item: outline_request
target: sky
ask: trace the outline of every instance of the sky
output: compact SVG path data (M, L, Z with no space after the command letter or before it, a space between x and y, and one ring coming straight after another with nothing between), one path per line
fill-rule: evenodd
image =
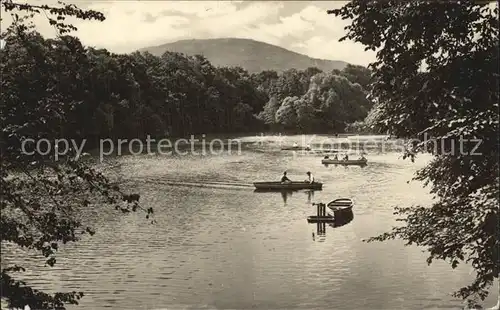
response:
M326 10L340 7L346 2L338 1L164 1L159 0L153 1L82 1L65 1L82 7L102 12L106 18L105 22L89 21L77 21L73 24L79 29L75 34L86 45L102 48L118 53L128 53L144 47L159 45L184 39L233 38L246 38L273 44L311 57L345 61L353 64L366 65L375 60L374 52L364 50L362 45L349 41L341 42L337 41L345 34L344 27L349 23L326 13ZM44 36L55 37L55 29L48 24L46 17L42 14L34 20L36 27ZM2 30L11 22L10 16L2 12ZM55 4L56 1L29 0L29 4Z

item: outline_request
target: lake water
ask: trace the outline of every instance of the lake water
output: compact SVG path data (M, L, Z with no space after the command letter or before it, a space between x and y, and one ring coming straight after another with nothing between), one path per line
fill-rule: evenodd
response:
M111 209L89 215L98 233L75 244L66 245L59 254L56 266L51 269L43 268L43 260L25 255L29 268L24 277L36 287L52 290L83 291L86 295L75 309L317 309L461 309L464 303L451 297L450 293L472 280L471 268L464 266L454 270L442 261L426 266L424 249L404 246L400 241L367 244L361 240L389 230L395 223L392 207L431 203L431 198L419 183L408 183L415 171L429 160L423 155L414 163L400 158L400 154L369 149L367 157L370 163L365 167L321 166L321 155L303 155L279 150L269 137L246 137L242 153L199 156L125 156L113 159L108 172L120 179L124 187L140 193L142 205L154 207L156 224L150 224L142 214L118 215ZM318 235L316 224L307 224L306 217L316 213L310 202L326 202L339 197L349 197L355 200L353 221L344 226L336 228L327 227L325 234ZM287 195L279 193L256 193L249 184L254 181L278 180L285 169L294 180L304 180L306 171L312 171L317 180L325 183L322 191L310 192L300 191ZM24 255L20 252L3 251L5 262L13 255ZM497 301L493 293L485 303L492 306ZM287 144L300 138L289 137ZM257 141L265 141L260 145L251 144Z

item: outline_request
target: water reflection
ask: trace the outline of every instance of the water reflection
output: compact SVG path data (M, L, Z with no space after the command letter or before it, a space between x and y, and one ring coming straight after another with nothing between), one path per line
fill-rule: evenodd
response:
M283 191L282 190L281 195L285 206L287 204L287 200L289 196L292 196L293 192L294 191Z
M284 204L285 205L287 205L288 198L291 197L294 192L293 190L274 190L260 189L256 189L255 188L254 193L267 193L276 195L276 194L280 193Z
M38 288L54 291L82 291L87 293L78 306L68 306L68 310L143 309L346 309L460 309L461 302L450 299L449 292L474 279L467 268L450 270L447 263L426 265L427 254L414 247L406 247L400 242L366 244L360 240L388 230L394 225L393 205L407 206L432 203L432 196L418 184L405 182L412 178L414 170L423 167L422 157L413 164L399 159L400 153L370 154L368 167L362 170L356 167L321 169L317 157L294 157L278 150L276 144L268 146L265 152L253 151L230 155L226 152L219 156L121 156L109 164L123 179L125 190L140 193L143 204L154 208L157 225L150 225L139 215L118 216L109 208L90 208L82 218L87 223L94 223L97 233L91 238L82 238L82 242L66 244L58 255L58 262L54 268L44 268L43 260L32 258L23 251L2 251L2 264L9 259L28 267L22 279ZM317 224L309 225L304 217L316 212L306 205L306 192L286 194L288 207L282 207L282 193L255 194L252 187L236 191L236 186L215 188L212 184L245 183L280 175L286 170L301 173L315 167L314 175L324 183L324 190L314 193L317 202L339 196L352 197L356 200L356 220L341 228L342 221L331 223L335 228L320 225L321 237L317 236ZM325 235L323 231L328 234L327 242L319 242ZM194 187L195 182L211 186ZM180 182L194 186L174 186ZM487 303L496 304L495 295ZM310 242L313 231L317 242Z
M307 203L310 204L314 198L314 190L308 190L307 192L306 190L307 196Z
M307 204L311 204L314 198L314 192L317 190L276 190L260 189L256 189L255 188L254 193L266 193L281 194L281 195L284 205L287 205L287 203L289 199L293 194L295 192L304 191L302 192L306 193L307 199Z
M325 240L326 234L326 223L324 222L320 223L316 223L316 232L313 231L312 236L313 241L316 241L316 238L318 238L318 242L322 242Z
M334 212L329 212L327 215L333 216L334 219L333 222L329 221L328 222L324 221L324 222L320 221L313 224L316 225L316 231L312 233L312 237L313 241L323 242L326 237L326 227L328 226L332 228L336 228L344 226L350 223L354 219L354 215L351 209L343 209L345 210Z
M355 167L364 168L368 165L366 163L364 164L356 164L358 165L350 164L332 164L324 163L326 164L322 164L327 168L330 166L338 167L339 166L344 167L346 170L349 169L350 166Z
M344 226L349 223L354 219L354 215L352 211L352 209L344 209L344 210L337 212L336 211L334 215L334 219L335 219L333 223L329 223L327 224L333 228L336 228Z

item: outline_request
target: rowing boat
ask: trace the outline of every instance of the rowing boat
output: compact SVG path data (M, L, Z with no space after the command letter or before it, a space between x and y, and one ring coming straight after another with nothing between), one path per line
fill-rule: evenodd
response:
M320 154L334 154L339 153L339 150L333 150L335 149L328 150L324 150L320 149L316 150L314 149L310 151Z
M304 182L257 182L253 183L256 188L256 189L263 190L293 190L310 189L321 190L322 188L322 183L316 182L312 183Z
M322 164L349 165L366 165L367 163L367 159L351 160L347 160L329 159L322 159Z
M293 146L291 147L284 147L280 149L283 150L290 150L299 151L303 150L308 151L312 149L309 147L297 146Z
M339 198L341 199L336 199L328 203L327 206L329 208L334 212L334 214L338 212L345 212L352 211L353 204L353 200L349 198Z

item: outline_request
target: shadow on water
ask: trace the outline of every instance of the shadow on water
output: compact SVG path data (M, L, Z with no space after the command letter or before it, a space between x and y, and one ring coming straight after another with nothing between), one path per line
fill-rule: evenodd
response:
M291 192L284 191L280 193L282 194L281 195L284 203L286 205L287 202L287 198L293 194L293 192Z
M345 210L341 212L336 212L333 214L334 220L333 222L319 222L312 224L316 226L316 232L312 232L312 237L313 241L323 242L326 237L326 227L328 226L332 228L338 228L346 225L350 223L354 219L354 215L351 208L350 210Z
M314 198L314 190L308 190L306 191L307 197L307 202L308 204L312 203L312 201Z
M325 166L327 168L331 166L336 167L345 167L343 168L347 169L352 166L353 167L357 167L364 168L368 165L366 164L356 164L358 165L350 164L323 164L323 166Z
M295 193L297 193L302 192L306 194L307 198L307 203L309 204L313 201L314 197L314 192L317 191L321 191L319 190L281 190L261 189L256 189L255 188L254 193L256 193L281 194L281 196L283 200L284 205L287 205L288 198L289 198Z

